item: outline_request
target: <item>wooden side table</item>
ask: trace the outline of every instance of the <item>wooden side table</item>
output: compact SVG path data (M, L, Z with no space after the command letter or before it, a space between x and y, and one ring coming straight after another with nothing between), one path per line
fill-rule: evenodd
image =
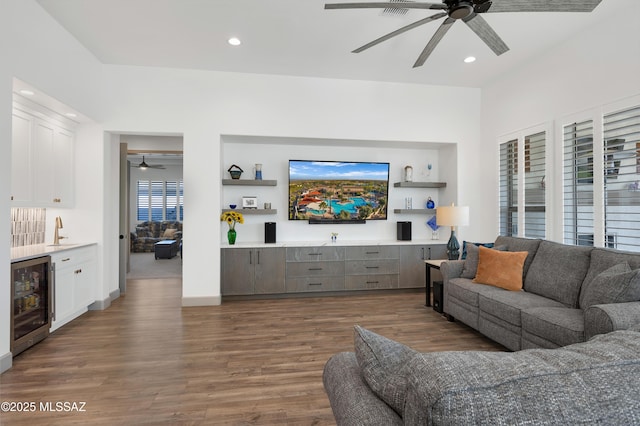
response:
M428 259L424 260L425 264L425 271L426 275L425 286L425 306L431 306L431 269L440 270L441 264L448 259Z

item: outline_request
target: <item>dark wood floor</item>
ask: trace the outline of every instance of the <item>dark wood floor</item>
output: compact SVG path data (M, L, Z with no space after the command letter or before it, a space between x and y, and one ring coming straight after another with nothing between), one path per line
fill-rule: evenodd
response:
M254 424L331 425L334 421L322 383L322 369L327 359L336 352L353 350L353 325L358 324L423 351L458 350L505 350L458 322L450 323L430 308L424 308L424 293L372 294L359 296L223 302L219 307L180 308L181 286L179 278L129 281L127 295L115 301L108 310L89 312L52 334L49 338L15 358L13 368L0 376L0 401L35 402L38 412L0 413L0 425L147 425ZM85 403L84 412L40 412L40 403Z

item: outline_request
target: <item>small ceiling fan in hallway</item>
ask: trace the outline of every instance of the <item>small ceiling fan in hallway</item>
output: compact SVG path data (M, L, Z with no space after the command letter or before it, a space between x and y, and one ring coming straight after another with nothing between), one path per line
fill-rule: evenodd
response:
M498 56L510 50L506 44L483 18L481 14L488 13L511 12L591 12L600 4L601 0L444 0L440 3L395 0L397 1L379 2L325 3L325 9L356 9L375 8L393 11L413 9L436 10L440 12L412 23L368 43L352 51L354 53L359 53L389 39L430 22L445 18L443 22L429 41L415 62L414 68L422 66L438 44L456 21L461 20Z
M145 160L145 156L143 155L141 163L137 165L133 165L130 167L140 168L138 169L144 170L152 168L155 169L164 169L166 168L162 165L151 165L147 164Z

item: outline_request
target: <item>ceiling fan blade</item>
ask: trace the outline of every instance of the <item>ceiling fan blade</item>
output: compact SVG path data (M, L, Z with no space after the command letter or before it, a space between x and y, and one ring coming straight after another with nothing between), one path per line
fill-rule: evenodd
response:
M430 40L418 58L413 66L415 68L423 65L428 57L433 51L437 45L455 22L456 20L452 18L448 17L441 25Z
M352 51L352 53L359 53L382 42L405 32L412 29L427 23L441 18L447 16L448 13L442 12L423 19L415 22L392 32L385 35Z
M505 43L484 19L480 15L473 13L467 18L462 19L467 25L467 26L473 30L479 38L483 40L488 47L498 56L508 51L509 49Z
M399 9L433 9L446 10L447 6L442 3L406 2L368 2L366 3L333 3L325 4L325 9L351 9L374 8L380 8L384 9L388 8Z
M492 0L492 4L487 12L491 13L500 12L592 12L601 2L601 0Z

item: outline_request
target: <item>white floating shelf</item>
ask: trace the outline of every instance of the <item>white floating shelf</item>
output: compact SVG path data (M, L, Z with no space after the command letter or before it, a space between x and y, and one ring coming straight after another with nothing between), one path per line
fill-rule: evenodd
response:
M277 180L265 180L233 179L223 179L222 182L223 185L251 186L277 186Z
M235 211L240 213L244 215L270 215L277 214L277 209L222 209L223 214L225 212Z
M442 188L446 187L446 182L396 182L393 187L419 188Z
M399 214L435 214L437 210L433 209L393 209L394 213Z

